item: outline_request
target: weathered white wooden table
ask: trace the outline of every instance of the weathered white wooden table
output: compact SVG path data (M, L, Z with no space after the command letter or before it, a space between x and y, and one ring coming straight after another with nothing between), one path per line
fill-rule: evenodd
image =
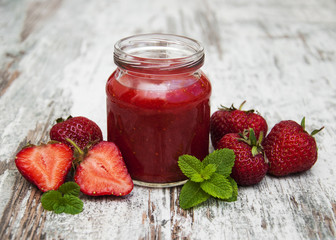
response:
M158 1L150 0L132 1L112 0L89 1L79 0L0 0L0 239L336 239L336 158L336 127L336 0L331 0L216 0ZM17 151L29 141L35 143L48 140L48 131L58 116L83 115L97 122L106 135L105 90L106 80L115 68L112 56L114 43L120 38L139 33L150 32L174 33L192 37L203 43L206 51L206 62L203 68L213 84L212 113L221 104L238 106L243 100L247 100L246 108L256 108L267 120L270 128L279 121L290 119L298 121L305 115L308 131L324 126L324 130L316 137L319 148L319 159L313 168L305 173L280 179L268 176L258 185L251 187L240 187L238 201L233 203L211 200L191 210L185 211L178 207L179 187L164 189L153 189L136 186L131 194L123 198L111 197L94 198L83 196L84 211L78 215L53 214L44 210L40 203L41 192L24 180L15 167L14 158Z

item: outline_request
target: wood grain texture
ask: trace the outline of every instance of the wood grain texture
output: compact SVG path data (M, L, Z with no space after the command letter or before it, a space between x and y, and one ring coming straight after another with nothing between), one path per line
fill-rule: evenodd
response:
M269 1L265 0L193 0L179 1L129 0L73 1L49 0L1 0L0 5L0 203L0 239L336 239L336 160L335 122L336 92L336 2L332 0ZM305 173L279 179L268 176L257 186L239 188L238 201L230 204L212 199L193 210L183 211L178 204L179 187L164 189L153 189L136 186L130 195L121 198L113 197L103 197L95 198L83 196L84 210L81 214L73 216L62 214L58 215L45 211L40 204L41 192L22 178L15 167L14 158L17 151L29 141L36 143L48 140L48 132L57 116L83 115L97 122L106 137L105 88L106 80L115 68L112 57L114 43L121 38L136 33L160 32L180 34L194 38L203 43L206 53L206 61L203 69L212 82L213 90L211 104L213 113L219 105L237 105L247 99L246 108L256 108L267 120L270 128L279 121L289 119L299 121L306 115L306 124L309 131L322 126L326 127L316 138L319 149L319 159L313 168Z

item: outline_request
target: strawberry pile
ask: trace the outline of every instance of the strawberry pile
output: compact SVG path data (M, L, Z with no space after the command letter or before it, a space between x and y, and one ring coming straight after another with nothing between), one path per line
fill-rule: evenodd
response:
M275 125L267 136L268 125L266 121L263 117L252 110L244 111L241 109L243 104L237 109L232 105L230 108L222 107L211 116L210 125L210 131L212 144L215 149L219 149L228 148L233 150L235 154L235 162L232 170L231 177L236 181L238 185L245 186L257 184L268 174L280 177L309 170L317 160L317 149L316 142L313 136L323 129L315 130L310 134L305 130L305 118L302 119L301 125L291 120L282 121Z
M216 150L225 149L233 153L215 151L213 155L206 158L201 162L191 156L180 159L179 166L183 173L191 179L182 189L180 200L185 209L196 205L212 196L232 202L237 196L237 185L246 186L257 184L268 174L280 177L309 170L316 163L318 153L314 135L323 129L314 130L310 135L305 129L305 117L299 124L291 120L282 121L275 125L267 136L268 126L266 120L258 113L253 110L246 111L242 110L243 103L237 110L233 105L229 108L222 107L210 117L210 131L212 144ZM27 146L17 153L15 163L20 173L30 182L45 193L41 199L43 207L47 210L52 210L58 213L62 212L76 214L82 211L83 204L78 198L80 190L83 194L94 196L108 195L123 196L129 194L134 186L120 151L114 143L103 140L102 131L96 123L84 117L71 117L66 120L59 119L50 131L51 141L38 146L32 145ZM74 182L65 182L68 176L73 176ZM226 186L221 186L220 182L226 182ZM197 195L189 195L196 191Z
M124 196L130 193L133 188L133 182L128 172L118 147L112 142L103 141L102 132L98 125L92 121L84 117L75 117L60 121L50 129L50 142L38 146L32 145L27 146L17 153L15 163L20 173L29 181L35 185L43 192L57 190L65 181L71 169L74 171L74 180L79 186L82 193L93 196L108 195Z

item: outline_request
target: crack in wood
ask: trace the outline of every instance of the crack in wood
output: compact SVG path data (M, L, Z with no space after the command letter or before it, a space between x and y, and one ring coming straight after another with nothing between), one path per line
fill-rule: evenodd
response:
M38 239L42 232L41 231L46 218L46 211L44 211L42 205L40 204L40 200L42 195L41 191L35 187L34 187L31 192L28 201L27 200L25 211L22 217L20 222L20 226L18 230L16 230L17 235L23 238L24 239ZM40 231L35 231L40 228Z
M2 216L0 220L0 235L4 238L17 238L19 237L23 239L38 239L43 236L42 231L46 216L46 213L40 203L40 199L43 193L37 188L31 184L21 175L17 172L15 181L13 187L12 194L5 208ZM37 124L34 130L29 131L25 139L21 141L16 151L18 151L28 143L39 143L48 139L49 135L48 132L50 119L55 109L51 108L46 124ZM0 175L6 170L16 170L13 156L11 161L7 164L0 162ZM27 195L29 193L28 199L25 206L22 206ZM18 221L21 218L18 229L14 223ZM23 207L24 211L22 217L21 214Z
M31 186L22 176L18 174L18 176L16 179L12 193L12 195L7 205L4 210L2 217L0 220L0 236L10 238L13 236L12 230L14 226L13 222L14 223L18 217L19 212L21 209L21 204L28 191L29 186Z
M6 57L9 57L10 59L3 69L0 69L0 98L6 91L21 74L21 72L20 71L16 69L18 64L22 58L25 53L24 51L19 51L19 52L15 54L8 52L6 52Z
M145 236L145 239L161 239L162 236L161 225L157 223L155 215L156 207L154 203L154 202L151 201L151 189L149 189L148 194L147 215L145 212L144 212L142 216L142 222L144 223L146 218L147 219L149 220L149 228L148 235Z
M44 23L42 22L53 16L59 7L61 6L62 0L51 0L49 1L42 1L44 2L37 1L30 3L26 12L26 15L22 31L21 32L21 40L22 42L26 40L31 33L35 30L38 25Z
M201 10L196 11L196 20L200 25L202 29L203 33L203 36L206 37L206 41L211 45L215 46L217 54L219 59L222 60L223 56L223 52L221 44L221 37L218 24L218 21L216 17L216 12L213 11L207 3L205 0L205 5L203 9Z

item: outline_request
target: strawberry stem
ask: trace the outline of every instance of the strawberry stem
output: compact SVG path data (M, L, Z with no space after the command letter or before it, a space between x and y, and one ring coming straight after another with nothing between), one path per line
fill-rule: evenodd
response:
M264 154L262 145L261 144L261 143L263 139L263 132L261 131L257 141L257 139L255 133L252 127L249 129L245 129L242 133L238 134L242 137L237 140L244 142L250 146L251 146L251 150L253 157L257 155L258 154Z
M71 145L75 147L75 148L78 152L80 155L84 155L84 154L83 150L79 148L77 144L75 142L68 138L66 138L66 142L67 140Z
M239 109L240 110L242 110L243 105L246 103L246 100L245 100L240 104Z
M82 149L72 140L68 138L66 138L66 142L67 141L74 147L73 154L73 159L72 163L73 167L73 171L77 170L76 169L79 165L84 159L88 152L88 148Z

